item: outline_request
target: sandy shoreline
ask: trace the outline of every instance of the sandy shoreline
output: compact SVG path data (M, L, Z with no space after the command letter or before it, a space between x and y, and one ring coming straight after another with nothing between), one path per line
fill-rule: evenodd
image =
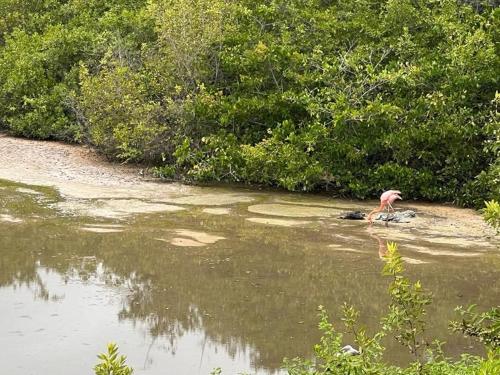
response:
M0 133L0 179L10 180L31 185L51 186L55 188L64 196L79 198L105 198L109 196L120 197L155 198L154 190L161 194L189 194L191 190L197 190L188 186L177 183L166 184L153 182L140 176L140 167L108 162L88 147L52 141L42 141L11 137Z
M103 185L119 185L125 183L140 183L142 179L139 174L139 168L132 166L110 163L89 148L84 146L53 141L42 141L20 138L16 138L0 133L0 172L3 177L8 175L22 176L26 173L34 174L33 178L48 176L52 179L66 181L78 180L79 182ZM17 170L20 167L23 171Z
M49 141L40 141L11 137L0 133L0 179L31 185L48 186L57 190L63 199L58 208L65 211L70 210L87 216L108 217L112 218L140 213L167 212L179 211L198 206L208 213L214 210L208 207L226 206L230 207L240 204L250 206L257 203L265 203L260 213L264 218L254 220L255 222L276 223L285 218L291 221L301 217L323 217L335 220L341 210L358 209L367 212L373 208L375 201L348 201L331 199L321 196L253 191L231 188L190 186L177 183L166 183L156 182L141 176L138 167L110 163L86 147ZM411 208L419 212L417 219L409 227L433 228L432 232L439 231L455 235L463 234L476 236L477 238L494 236L494 232L485 224L477 211L447 205L405 201L397 203L399 208ZM318 207L325 207L325 214L314 214L323 210ZM273 216L270 221L265 215Z

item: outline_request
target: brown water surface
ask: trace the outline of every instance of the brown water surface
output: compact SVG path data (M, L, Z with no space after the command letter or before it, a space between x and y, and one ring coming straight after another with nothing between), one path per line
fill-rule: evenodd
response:
M324 304L337 324L341 304L346 300L361 309L361 321L373 332L387 308L387 279L380 275L387 241L397 241L410 277L421 281L434 295L434 303L429 307L430 335L447 342L445 350L449 356L464 352L481 353L481 348L473 342L447 332L447 322L454 317L453 307L476 302L483 309L499 303L500 265L499 243L477 215L467 210L409 203L400 205L417 210L417 217L412 223L368 226L366 222L340 220L336 217L348 208L368 210L375 204L333 200L328 198L224 188L190 188L170 194L162 193L161 185L135 191L123 186L101 188L68 184L58 189L0 181L0 356L3 374L90 374L97 355L111 341L116 341L137 374L208 374L214 367L221 367L224 373L279 374L283 357L310 356L318 337L316 308ZM396 363L405 360L405 349L388 340L387 360Z

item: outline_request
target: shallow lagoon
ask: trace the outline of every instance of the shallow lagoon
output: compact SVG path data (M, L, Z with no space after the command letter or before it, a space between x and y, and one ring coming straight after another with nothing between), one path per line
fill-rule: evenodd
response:
M447 342L445 349L450 356L465 351L480 353L481 349L472 342L447 332L447 321L454 317L453 307L470 303L486 308L498 303L500 292L500 256L498 242L484 226L479 217L454 208L408 203L399 206L417 210L417 219L409 224L394 224L386 228L379 222L369 228L365 222L339 220L336 216L348 209L368 210L375 204L335 200L323 197L231 188L192 188L167 194L163 185L141 191L121 187L56 189L4 181L0 181L0 343L4 373L12 375L59 373L63 367L73 374L88 374L108 342L116 341L137 374L208 374L214 367L221 367L226 375L244 372L260 374L279 373L283 357L311 355L313 345L318 339L316 307L323 304L335 318L343 301L347 301L360 308L363 323L373 329L386 309L388 280L381 275L383 253L388 240L397 242L405 260L408 274L434 293L434 302L429 311L431 335ZM387 360L398 362L406 357L403 349L388 341Z

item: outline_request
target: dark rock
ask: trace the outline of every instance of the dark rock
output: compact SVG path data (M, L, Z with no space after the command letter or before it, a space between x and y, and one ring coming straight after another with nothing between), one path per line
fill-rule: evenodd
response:
M376 216L375 220L389 221L397 223L408 223L412 221L408 219L410 219L416 217L416 213L414 211L410 210L405 210L407 211L404 211L392 213L386 214L388 213L380 213Z
M342 215L338 217L342 219L353 220L363 220L365 216L365 214L359 211L353 211L349 212L347 212L340 214Z

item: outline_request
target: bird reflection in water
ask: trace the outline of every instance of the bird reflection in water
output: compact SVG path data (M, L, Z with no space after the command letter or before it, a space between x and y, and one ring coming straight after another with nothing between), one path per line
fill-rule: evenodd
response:
M367 230L369 235L374 239L377 241L378 247L378 254L380 259L384 260L385 257L387 253L387 241L385 241L378 235L374 233L371 227L370 226Z

